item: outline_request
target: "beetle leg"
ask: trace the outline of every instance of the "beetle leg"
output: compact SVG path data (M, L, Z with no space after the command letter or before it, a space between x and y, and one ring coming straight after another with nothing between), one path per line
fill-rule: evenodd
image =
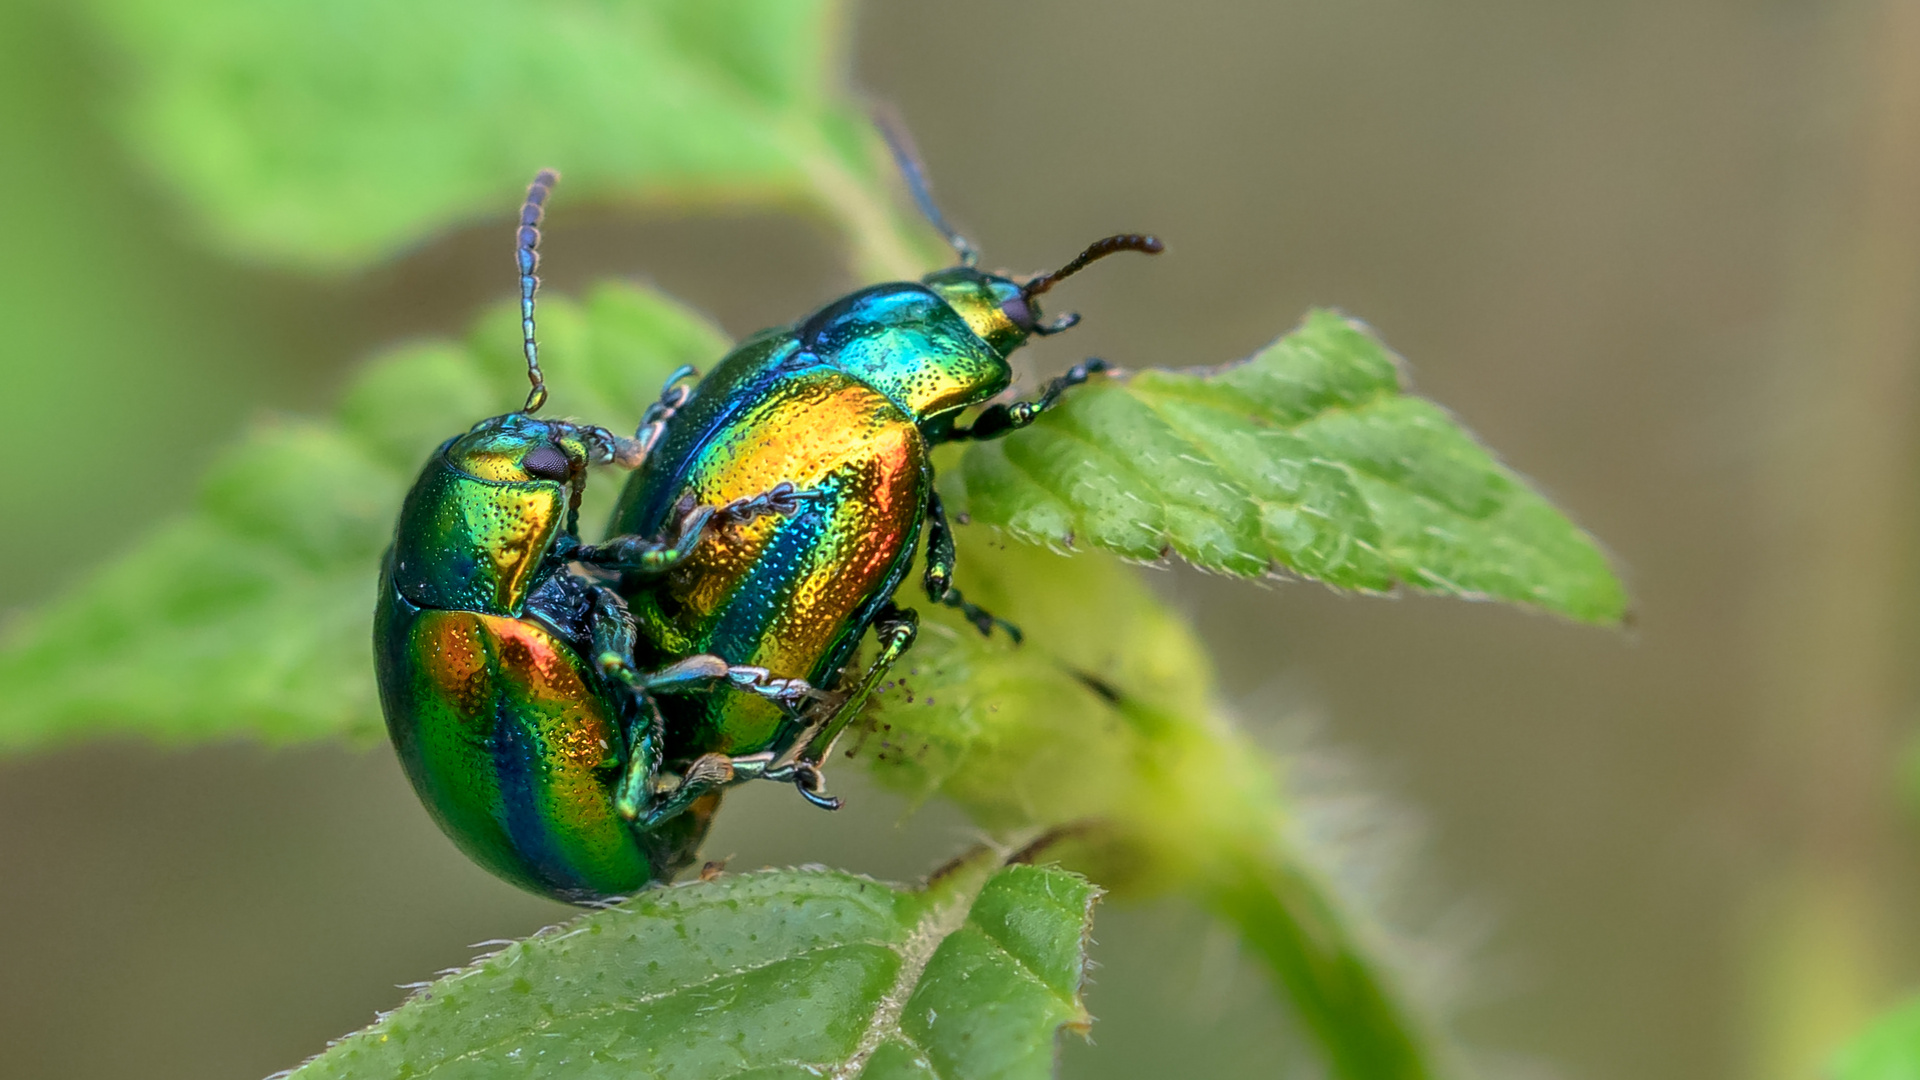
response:
M662 795L660 801L639 819L644 827L653 827L683 811L695 801L709 792L752 780L766 778L787 779L774 764L775 756L768 751L757 754L731 757L716 753L705 754L689 763L678 786Z
M927 549L924 585L930 599L934 602L955 608L984 635L990 635L996 625L1003 628L1017 645L1024 639L1018 627L965 600L960 592L951 585L956 559L956 554L951 531L940 496L936 492L929 495L927 522Z
M684 365L668 377L659 399L646 409L633 439L624 438L597 427L587 429L604 448L606 457L597 463L612 463L628 469L637 469L643 464L663 435L666 424L691 396L691 387L683 384L698 374L691 365Z
M698 799L709 792L730 786L740 781L731 760L720 754L708 754L697 758L688 765L679 783L671 790L657 795L656 800L639 813L630 815L625 805L617 806L619 812L643 828L653 828L683 812Z
M609 680L628 691L626 707L619 710L626 729L626 759L615 789L615 807L620 816L631 822L652 801L664 751L664 722L651 695L638 681L631 662L636 636L635 624L623 600L613 590L598 586L591 589L592 644L598 668Z
M791 482L783 481L759 495L738 499L714 511L713 524L721 526L743 524L761 517L777 515L790 517L798 513L805 503L819 497L822 493L816 490L798 491Z
M631 535L616 536L598 545L581 545L568 555L572 561L608 570L650 576L665 573L691 557L710 522L716 517L715 507L693 507L681 515L671 535L654 538Z
M651 697L644 697L644 712L630 727L628 738L628 757L615 788L614 810L623 820L636 821L643 813L651 814L657 798L656 791L665 744L664 720Z
M784 481L765 492L718 507L694 506L683 510L671 536L652 538L629 535L614 537L598 545L580 545L566 555L570 560L605 569L644 576L657 576L671 570L690 558L708 529L741 524L770 515L792 516L817 493L796 491L793 484Z
M775 677L766 668L744 665L732 665L713 654L697 654L652 672L640 672L629 662L603 654L600 658L603 671L627 686L646 693L692 693L728 686L761 696L780 704L791 706L817 694L804 679Z
M635 691L644 706L647 727L629 734L629 757L615 790L615 811L624 819L651 828L677 815L709 791L765 776L774 759L771 752L732 758L717 754L706 754L689 764L677 786L664 793L657 791L664 744L664 721L651 695L644 690ZM642 679L674 678L689 671L707 669L701 674L679 682L656 682L652 689L691 689L712 684L708 679L715 664L726 673L719 677L765 694L784 705L813 691L803 680L768 679L764 669L728 666L717 658L701 654Z
M636 431L635 440L642 460L657 445L667 423L688 400L692 390L686 381L697 376L697 370L692 365L684 365L671 374L663 386L661 397L646 409Z
M726 684L760 694L787 708L815 693L805 680L775 678L764 668L730 664L716 656L701 653L652 672L640 672L631 661L637 632L630 613L620 596L605 586L592 587L592 641L596 665L606 680L630 693L629 707L621 710L627 729L627 759L615 789L615 809L625 820L634 821L644 817L652 825L681 811L701 792L693 791L673 803L673 810L664 813L656 792L664 751L664 723L653 697L654 693L699 691Z
M1068 389L1085 383L1095 374L1108 370L1109 366L1104 360L1090 358L1051 381L1038 400L993 405L982 411L969 427L952 429L945 437L945 441L957 441L967 439L982 440L994 438L1030 424L1044 412L1054 407L1061 396Z
M652 695L662 692L692 692L728 684L766 697L787 708L815 693L805 680L773 678L766 669L728 664L718 657L702 653L653 672L638 672L622 654L602 650L598 655L602 671L632 691L640 715L629 731L627 761L615 790L615 810L622 818L653 826L679 813L706 791L756 777L757 758L773 759L770 754L734 759L709 754L693 762L679 785L663 797L656 791L664 752L664 723Z
M889 603L876 616L872 624L880 645L879 652L857 686L817 728L792 761L769 769L765 775L767 779L792 780L803 797L815 805L827 809L839 809L840 800L824 793L821 766L830 755L838 737L859 711L889 669L912 644L917 633L918 615L911 609L901 609Z
M644 827L653 827L683 811L695 801L709 792L757 779L794 781L808 800L827 809L838 809L839 800L818 793L821 779L817 766L803 762L777 763L774 753L762 753L732 757L716 753L705 754L689 763L678 786L662 795L659 802L638 820Z

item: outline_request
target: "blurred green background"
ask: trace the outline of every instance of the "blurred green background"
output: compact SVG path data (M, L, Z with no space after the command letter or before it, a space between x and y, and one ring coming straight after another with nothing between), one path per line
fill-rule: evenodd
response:
M1184 4L980 1L969 5L868 4L856 12L853 78L909 118L949 211L997 265L1037 270L1116 229L1152 229L1170 242L1163 260L1075 283L1085 327L1032 350L1030 374L1094 353L1123 364L1213 364L1249 353L1319 303L1366 318L1413 363L1416 380L1612 547L1638 600L1638 627L1626 637L1459 601L1354 599L1302 584L1261 589L1172 569L1151 576L1202 628L1242 716L1324 790L1325 828L1371 834L1354 872L1380 875L1492 1075L1662 1078L1799 1077L1863 1020L1920 982L1920 839L1899 797L1899 760L1916 731L1915 410L1920 354L1920 7L1906 2L1420 3L1402 0ZM0 1072L19 1077L257 1077L298 1062L488 938L519 936L567 914L469 866L423 815L386 750L92 746L0 764ZM189 491L213 453L262 410L323 411L358 360L394 339L451 331L511 292L508 211L355 278L320 280L220 260L113 138L117 64L50 3L0 2L0 147L12 182L0 275L9 328L0 349L10 463L0 547L0 608L40 602L137 537ZM1258 971L1198 913L1172 903L1099 912L1093 1046L1067 1041L1069 1077L1314 1075ZM742 333L792 318L852 285L827 227L772 215L641 218L568 203L562 192L545 249L548 287L568 291L613 273L651 279ZM936 805L913 814L842 769L850 810L828 817L771 790L735 796L707 851L740 867L817 861L904 879L969 838L963 821Z

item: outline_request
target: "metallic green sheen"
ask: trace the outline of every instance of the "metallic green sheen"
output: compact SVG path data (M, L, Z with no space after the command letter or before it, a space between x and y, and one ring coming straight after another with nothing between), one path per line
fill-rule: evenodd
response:
M640 630L640 664L704 651L832 689L869 624L890 600L912 561L934 486L929 451L961 411L996 396L1011 383L1007 354L1028 337L1000 309L1019 287L963 267L932 274L924 282L877 285L837 301L797 325L757 334L724 358L674 416L660 444L630 477L613 515L609 534L656 535L685 498L708 506L748 497L784 481L812 495L799 512L706 538L688 562L662 579L621 583ZM703 696L664 701L671 763L710 753L736 755L785 750L800 732L800 722L754 695L723 689Z
M551 481L502 482L479 479L456 468L442 452L431 459L403 505L393 551L395 588L414 602L429 608L484 611L513 616L521 614L532 573L556 534L567 499L563 484Z
M717 793L655 830L640 830L614 813L611 791L625 753L619 711L568 633L527 609L530 592L565 566L550 553L572 503L567 483L530 477L518 463L534 447L555 446L584 465L584 450L572 425L542 422L517 414L488 421L436 451L404 504L380 580L374 635L376 670L383 707L402 766L438 825L475 861L505 879L545 895L577 902L626 893L667 878L690 861L718 803Z

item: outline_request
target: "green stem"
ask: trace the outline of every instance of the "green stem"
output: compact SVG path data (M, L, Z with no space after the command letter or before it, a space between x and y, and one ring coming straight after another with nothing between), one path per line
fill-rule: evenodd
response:
M1263 959L1296 1013L1317 1038L1334 1075L1349 1080L1430 1080L1443 1074L1424 1028L1381 977L1378 959L1366 951L1320 881L1281 851L1245 852L1223 863L1223 870L1199 890L1203 904L1238 929L1244 941Z
M1339 895L1325 873L1303 854L1293 838L1281 792L1283 784L1268 755L1225 717L1194 718L1122 704L1125 720L1152 745L1159 808L1152 817L1185 823L1172 834L1161 832L1152 843L1177 867L1190 895L1231 926L1271 972L1277 991L1319 1043L1332 1075L1343 1080L1437 1080L1460 1072L1447 1038L1403 993L1387 947L1371 930L1350 899ZM1155 819L1138 823L1153 831Z
M840 227L848 242L853 273L862 281L913 280L943 260L923 238L907 227L893 210L886 193L854 172L837 153L814 133L796 139L796 144L804 147L793 154L812 184L820 208Z

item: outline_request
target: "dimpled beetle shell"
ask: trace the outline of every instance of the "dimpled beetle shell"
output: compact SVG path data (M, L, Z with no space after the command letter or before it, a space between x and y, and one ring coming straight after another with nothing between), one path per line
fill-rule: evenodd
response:
M584 468L585 451L574 427L515 414L491 420L435 451L405 501L381 575L374 639L378 686L398 758L437 823L477 863L511 882L558 899L585 900L628 892L673 875L690 862L719 802L715 794L662 829L643 833L615 815L609 791L623 737L616 709L574 644L584 633L568 626L563 602L547 617L529 617L529 600L565 522L575 496L568 482L534 474L525 467L528 457L558 448Z
M1092 261L1120 250L1158 252L1158 240L1132 233L1098 241L1060 270L1022 283L972 270L972 249L943 225L900 141L889 138L917 197L963 260L922 280L861 289L795 326L758 335L733 352L691 393L676 371L629 440L597 427L533 418L548 397L534 334L538 223L557 174L544 169L529 188L516 238L529 394L521 410L483 421L435 451L406 500L381 574L373 644L383 712L407 776L442 829L482 866L519 885L559 899L594 901L666 880L691 861L726 787L756 779L791 782L810 803L833 809L819 770L841 732L913 639L917 616L891 604L922 531L928 535L928 598L958 609L984 633L1006 624L967 602L951 584L955 549L934 487L929 447L950 439L995 437L1033 421L1066 390L1105 368L1091 359L1051 382L1039 401L990 405L964 430L954 419L1009 386L1008 354L1032 334L1058 332L1076 317L1040 324L1031 300ZM589 463L633 468L605 544L581 544L576 521ZM881 643L873 663L849 693L829 693L869 627Z
M683 566L656 582L622 588L639 626L642 648L659 657L705 652L831 687L877 613L887 604L911 563L933 488L929 448L951 430L955 415L1006 390L1012 378L1007 356L1030 336L1004 307L1021 301L1018 284L962 267L935 272L919 283L884 283L847 296L792 327L763 332L738 346L700 383L644 464L631 475L613 515L611 533L654 533L688 495L697 503L726 502L783 481L815 494L790 518L761 520L707 540ZM793 735L794 719L764 700L726 691L664 702L669 744L682 759L704 753L747 754L779 747Z

